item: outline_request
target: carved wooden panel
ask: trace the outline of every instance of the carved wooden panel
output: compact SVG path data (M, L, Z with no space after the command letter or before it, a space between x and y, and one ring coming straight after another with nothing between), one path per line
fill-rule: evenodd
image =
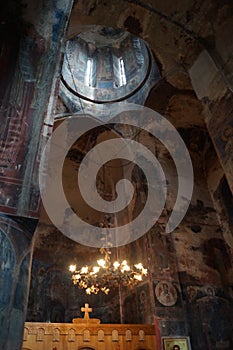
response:
M139 341L144 341L145 339L145 334L144 330L140 329L142 330L139 330Z
M118 331L117 330L113 330L112 333L112 340L113 342L117 342L119 340L118 337Z
M75 340L75 330L74 329L70 329L68 333L68 341L70 342L74 342Z
M89 342L90 340L90 331L87 329L85 329L83 333L83 341L85 342Z
M27 340L24 340L23 347L27 349L39 350L43 349L58 350L107 350L115 348L131 350L145 349L148 350L158 350L156 346L155 328L153 325L135 324L86 324L50 323L40 323L26 322L24 327L28 329L28 335Z
M125 337L127 342L128 341L132 341L132 334L130 330L126 330Z
M44 328L38 328L37 332L36 341L43 341L44 339L44 335L45 331Z
M59 342L60 340L60 330L57 328L56 327L53 331L53 342Z
M99 342L103 342L104 340L104 335L105 337L104 332L103 330L99 330L98 333L98 340Z

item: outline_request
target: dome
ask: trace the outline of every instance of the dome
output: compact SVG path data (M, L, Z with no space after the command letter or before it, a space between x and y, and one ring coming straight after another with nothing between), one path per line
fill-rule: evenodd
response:
M66 104L73 113L80 109L80 101L96 104L100 104L124 101L125 100L136 103L143 104L151 88L160 77L159 73L152 54L146 42L126 31L98 26L88 31L82 33L74 37L67 41L66 46L62 70L61 89L61 96Z

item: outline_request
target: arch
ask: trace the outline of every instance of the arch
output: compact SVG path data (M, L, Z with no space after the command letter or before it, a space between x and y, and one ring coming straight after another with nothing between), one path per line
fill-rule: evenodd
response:
M68 341L71 342L75 342L75 330L76 329L73 328L69 329L68 334Z
M41 327L39 328L38 328L36 336L36 341L43 341L44 339L45 329Z
M99 25L108 27L109 26L126 30L132 34L136 34L140 38L144 38L148 31L150 21L156 21L158 17L168 24L174 26L183 33L196 42L198 46L208 53L211 59L221 72L222 75L227 84L228 88L232 91L232 78L229 73L229 66L230 58L229 62L225 62L218 47L214 48L209 45L208 41L184 24L179 21L175 21L168 16L149 5L131 1L130 7L122 9L121 16L113 16L111 12L111 2L105 2L103 11L110 14L103 17L98 15L101 10L100 6L98 12L97 10L95 15L93 12L91 17L82 11L80 7L74 7L71 14L70 19L71 24L68 29L67 34L68 39L75 35L79 34L81 32L85 30L82 28L88 25L90 28ZM156 49L153 45L153 35L148 35L147 41L156 56ZM140 23L141 27L135 32L135 25L129 23L129 19L133 19L133 22ZM82 18L82 26L79 22L74 26L74 21L77 21L77 11ZM151 17L148 16L148 11L151 11ZM132 17L132 11L134 14Z
M90 331L87 329L86 328L83 332L83 341L86 342L90 342Z
M60 329L56 327L56 328L53 329L53 342L59 342L60 340Z
M118 331L117 330L113 330L112 333L112 341L114 342L118 342L119 338L118 337Z
M0 293L0 311L1 309L0 318L0 324L3 325L10 319L10 302L11 294L13 286L13 280L15 265L15 253L11 241L2 229L0 229L0 244L1 248L0 253L0 267L1 271L0 276L0 286L1 284ZM1 349L3 339L5 339L6 335L6 328L1 326L0 331L0 347Z
M103 330L98 330L98 341L103 342L104 341L104 337L105 335Z
M0 304L7 305L10 300L10 295L9 290L11 290L13 281L13 274L8 272L13 270L15 263L15 255L13 247L10 240L9 239L5 233L0 229L0 244L1 248L0 255L0 262L1 268L0 283L3 288L1 286L0 293Z
M132 341L132 334L131 330L127 329L125 333L125 337L126 341Z
M29 251L24 257L21 263L20 270L20 272L18 282L16 288L14 300L14 308L18 309L19 310L24 311L27 305L27 293L25 293L25 289L26 291L28 287L28 277L30 274L30 270L29 266L30 266L31 253Z
M139 341L144 341L145 339L145 331L141 329L140 329L138 335L139 337Z

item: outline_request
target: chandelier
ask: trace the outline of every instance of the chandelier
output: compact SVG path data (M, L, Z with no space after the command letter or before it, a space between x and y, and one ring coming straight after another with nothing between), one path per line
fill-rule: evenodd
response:
M147 270L143 267L142 263L135 264L134 268L130 268L126 260L121 261L123 262L116 261L112 263L110 258L111 252L109 248L101 248L100 252L104 257L98 260L96 266L84 266L77 270L76 265L70 265L69 269L72 274L72 278L74 285L76 285L80 288L85 290L87 294L96 294L100 291L107 295L111 290L120 286L127 286L132 287L136 285L141 281L142 281L144 276L147 276Z

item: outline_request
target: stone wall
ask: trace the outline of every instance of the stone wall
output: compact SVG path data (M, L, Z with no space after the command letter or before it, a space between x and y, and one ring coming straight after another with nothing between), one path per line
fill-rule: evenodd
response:
M68 266L60 265L48 264L34 260L33 262L31 278L31 283L26 321L35 322L71 322L74 317L81 317L80 309L83 304L87 302L94 307L93 317L102 319L102 323L120 323L120 313L118 291L115 290L107 296L100 292L98 295L86 295L85 290L81 290L76 286L74 286L71 279L71 275L68 270ZM63 256L65 262L67 257Z

